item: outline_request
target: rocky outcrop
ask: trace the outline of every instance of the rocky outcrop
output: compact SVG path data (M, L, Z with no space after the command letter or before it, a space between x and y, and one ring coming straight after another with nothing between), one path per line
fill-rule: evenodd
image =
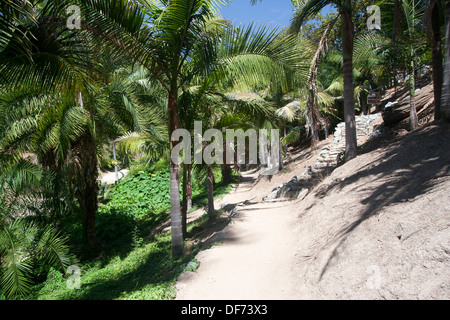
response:
M335 168L343 159L345 151L345 123L342 122L337 125L334 135L333 143L322 148L318 156L314 165L307 167L300 177L295 176L287 182L280 185L272 190L270 194L263 198L263 201L283 198L296 199L304 198L311 188L319 182ZM377 136L374 131L373 122L382 116L379 114L360 116L356 118L357 136Z

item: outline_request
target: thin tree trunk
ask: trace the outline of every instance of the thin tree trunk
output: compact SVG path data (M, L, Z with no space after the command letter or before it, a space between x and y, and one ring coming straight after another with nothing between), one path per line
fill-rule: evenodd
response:
M192 207L192 165L190 164L188 165L187 180L187 211L189 211Z
M445 43L444 67L443 74L443 81L441 107L441 114L444 121L450 122L450 0L447 0L445 4L445 36L446 34Z
M183 164L183 175L182 188L183 196L181 212L182 214L182 228L183 238L185 238L187 234L187 210L188 212L187 205L187 180L188 176L187 171L187 164Z
M414 59L411 60L410 81L410 127L411 131L415 130L418 126L418 120L416 107L415 98L415 63ZM412 56L414 56L414 51L415 50L411 49Z
M214 218L214 210L215 212L214 205L214 197L213 193L214 189L214 179L213 170L212 166L208 166L207 184L208 202L208 215L210 219Z
M411 131L417 129L418 125L418 120L415 99L415 78L416 74L415 70L416 64L415 50L414 50L413 46L411 46L410 51L411 57L410 55L411 60L410 65L410 127ZM415 16L414 12L413 10L412 17L412 25L414 24ZM410 35L411 40L412 38L413 30L409 29ZM414 29L414 26L410 27ZM413 0L413 4L414 6L414 2Z
M278 149L279 157L279 162L278 169L280 172L283 168L283 162L282 149L280 146ZM280 144L281 146L281 143Z
M443 78L443 63L441 38L440 11L440 5L437 1L433 7L431 20L433 36L432 53L433 79L434 92L435 108L435 121L441 119L441 101Z
M316 143L320 140L319 135L319 125L323 120L320 113L317 97L318 93L317 72L319 60L326 46L326 42L330 32L334 26L337 20L336 18L329 23L322 36L318 47L316 51L310 66L307 82L307 86L309 92L307 100L307 112L308 124L311 134L311 145L312 149L315 149Z
M222 172L222 181L223 185L227 185L233 181L233 179L232 164L227 163L226 158L227 153L229 148L228 147L227 142L224 138L223 146L225 153L224 151L222 155L222 159L223 163L221 168Z
M182 189L183 193L182 208L182 228L183 236L184 238L187 234L187 215L188 211L192 208L192 194L191 181L192 173L191 175L192 168L191 164L184 164L183 167L183 180Z
M353 74L353 63L352 58L353 54L354 34L351 11L351 2L347 1L346 7L342 13L342 27L343 49L343 57L344 97L344 113L346 133L345 135L346 139L345 157L345 161L349 161L357 156L357 137L356 132L355 109L354 97Z
M180 189L179 168L178 164L173 163L172 158L170 161L170 192L171 214L171 225L172 247L172 252L173 256L178 256L182 254L184 245L182 223L180 200ZM168 104L169 124L169 140L174 131L178 128L177 89L177 84L173 83L171 87L171 91L169 94ZM171 153L176 144L170 140L170 149Z

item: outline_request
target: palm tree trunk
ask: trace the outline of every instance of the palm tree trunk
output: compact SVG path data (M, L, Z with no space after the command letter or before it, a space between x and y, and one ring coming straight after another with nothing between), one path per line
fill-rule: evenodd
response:
M183 195L181 211L182 219L182 227L183 239L187 234L187 210L188 212L187 205L187 164L183 164L183 174L182 189Z
M187 211L189 211L192 207L192 165L190 164L188 165L187 184Z
M441 46L442 46L441 41L440 14L440 6L438 2L435 2L432 12L432 18L431 16L433 37L432 50L433 81L434 90L435 110L435 121L441 119L441 101L443 78L443 61Z
M357 137L356 132L355 109L354 97L353 74L353 54L354 34L351 11L351 2L347 0L342 12L342 28L343 50L343 57L344 97L344 113L346 133L345 161L349 161L357 156Z
M416 108L415 97L415 68L416 64L415 59L416 59L415 54L415 50L411 44L410 53L410 60L411 58L410 67L410 127L411 131L417 129L418 125L418 121ZM412 14L412 25L409 30L410 34L410 38L412 39L412 35L414 30L414 26L415 14L413 9ZM414 0L413 3L414 6Z
M441 107L441 114L444 121L450 122L450 0L447 0L445 4L445 30L446 34L445 43L445 49L443 77L443 81Z
M186 236L187 232L187 213L192 207L192 194L191 181L192 173L191 175L192 168L191 164L184 164L183 169L183 190L182 213L182 231L184 236Z
M214 188L214 179L213 170L212 166L208 166L207 184L208 202L208 216L210 219L214 218L214 210L215 212L214 205L214 194L213 196Z
M178 256L182 254L184 245L183 236L182 221L180 203L180 191L179 166L170 159L170 192L171 214L171 224L172 246L172 252L173 256ZM177 94L177 86L175 82L171 87L171 92L169 93L168 104L169 126L169 138L171 137L173 132L178 128L178 117ZM171 153L176 144L170 140L170 149Z
M416 107L415 98L415 66L414 51L411 47L411 54L412 60L411 58L410 79L410 127L411 131L415 130L418 126L418 120Z
M95 219L98 207L98 195L99 189L97 181L98 175L98 162L95 143L91 133L88 132L81 137L79 142L75 148L75 155L78 160L77 181L77 194L84 225L84 233L86 245L92 248L95 244Z
M230 165L225 163L222 166L222 183L225 185L227 185L232 182L233 179L232 174L232 169Z
M400 0L394 0L394 18L393 22L392 39L392 43L395 47L396 46L397 40L398 34L399 36L400 31L401 11L401 5Z

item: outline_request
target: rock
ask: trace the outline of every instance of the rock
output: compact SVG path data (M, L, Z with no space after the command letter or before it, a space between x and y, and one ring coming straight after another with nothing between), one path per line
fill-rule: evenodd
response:
M382 132L381 132L377 130L375 131L370 134L370 138L376 138L382 135Z
M302 192L299 192L297 196L297 200L303 200L309 192L309 189L305 188L304 188L300 191Z
M342 122L337 124L332 145L324 146L321 150L314 165L306 167L304 171L300 176L300 182L297 176L292 177L288 182L284 183L273 189L271 193L262 200L272 200L284 197L295 199L303 199L309 191L305 186L311 186L336 167L341 159L345 151L345 123ZM373 131L372 122L381 117L381 114L373 114L369 115L364 115L356 118L357 132L358 136L367 135L374 137L381 135L382 131ZM388 103L385 107L395 106L398 103Z
M269 195L264 198L264 200L273 200L279 197L278 196L279 189L277 188L273 190Z
M224 199L223 197L220 203L220 209L222 209L228 205L229 203L229 201L225 195Z
M199 267L199 263L194 261L192 261L188 263L183 272L184 273L190 272L194 272Z

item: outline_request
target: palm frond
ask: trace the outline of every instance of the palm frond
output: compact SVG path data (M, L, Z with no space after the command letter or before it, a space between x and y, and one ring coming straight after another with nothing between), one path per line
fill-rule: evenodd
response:
M294 101L292 102L291 102L285 106L279 109L277 109L276 114L277 116L286 120L289 122L291 122L295 119L297 112L300 108L300 102L298 101Z

